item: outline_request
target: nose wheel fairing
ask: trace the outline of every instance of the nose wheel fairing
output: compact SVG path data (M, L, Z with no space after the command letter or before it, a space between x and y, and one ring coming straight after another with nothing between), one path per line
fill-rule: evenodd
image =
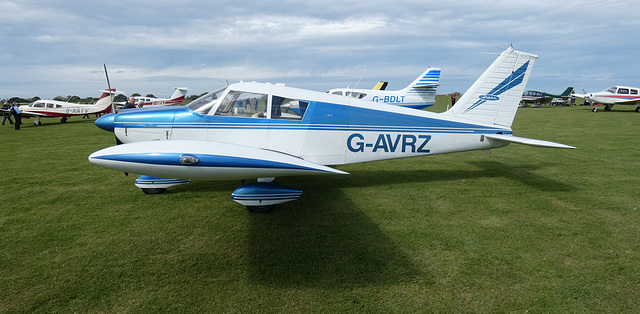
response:
M161 178L143 175L141 175L136 179L135 183L136 187L141 188L145 194L161 194L165 192L167 188L174 187L180 185L185 184L190 182L190 180L177 179L165 178Z

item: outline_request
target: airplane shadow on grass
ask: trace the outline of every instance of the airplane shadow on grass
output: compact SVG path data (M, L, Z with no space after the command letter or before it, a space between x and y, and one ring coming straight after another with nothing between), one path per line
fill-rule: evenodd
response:
M431 276L413 266L410 260L382 230L346 196L338 189L328 186L308 194L304 199L284 205L279 209L268 215L248 214L250 225L248 258L251 266L249 280L258 284L274 286L295 287L340 288L391 284L405 281L418 275L427 279Z
M576 189L568 184L532 173L542 166L535 163L526 163L511 165L491 161L469 163L480 169L474 170L354 170L351 176L326 176L281 178L280 183L305 190L305 194L297 201L280 205L270 214L246 214L249 225L247 256L249 267L249 280L257 284L273 286L294 287L338 288L357 287L364 285L381 285L412 281L418 277L424 282L431 282L432 275L425 269L414 266L411 260L379 226L369 218L356 202L342 192L342 188L376 186L399 183L452 181L477 178L502 177L522 183L542 191L565 191ZM197 189L231 190L236 184L197 184Z

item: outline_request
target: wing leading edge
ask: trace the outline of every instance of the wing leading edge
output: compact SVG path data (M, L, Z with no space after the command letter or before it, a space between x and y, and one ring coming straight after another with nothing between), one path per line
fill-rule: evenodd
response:
M190 140L173 140L171 141L153 141L130 143L109 147L93 153L88 158L91 163L110 169L126 172L166 178L210 180L229 180L300 175L329 174L349 174L346 172L307 161L297 157L274 151L228 143Z

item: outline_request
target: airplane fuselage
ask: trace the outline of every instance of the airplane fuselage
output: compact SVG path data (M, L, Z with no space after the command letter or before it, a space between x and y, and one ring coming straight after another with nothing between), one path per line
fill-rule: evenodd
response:
M614 86L604 91L593 93L587 94L586 97L591 103L596 103L608 105L623 104L635 104L636 101L640 101L640 96L639 91L640 89L636 88L621 86Z
M185 106L166 108L154 108L123 111L114 116L114 132L122 143L161 140L198 140L228 143L276 151L299 157L305 160L324 165L335 165L386 159L445 153L456 151L483 149L502 146L484 138L484 134L512 134L511 129L492 125L472 124L467 121L457 121L448 117L444 119L440 114L380 104L322 93L295 89L279 85L252 83L239 83L231 86L211 106L207 112L197 109L193 110ZM220 100L250 90L252 95L261 99L253 107L264 106L264 117L254 114L248 115L227 114L222 112ZM276 99L293 99L306 105L304 112L286 116L284 110L279 116L275 113Z
M384 91L355 89L338 89L330 90L329 93L336 95L349 96L378 103L383 103L416 109L423 109L431 106L435 104L436 88L432 87L430 88L424 88L419 91L415 89L410 89L407 91L402 90L398 91Z
M26 115L54 117L67 117L77 115L91 114L108 111L109 107L107 106L98 106L90 104L77 104L60 101L50 100L39 100L25 106L19 106L22 113Z

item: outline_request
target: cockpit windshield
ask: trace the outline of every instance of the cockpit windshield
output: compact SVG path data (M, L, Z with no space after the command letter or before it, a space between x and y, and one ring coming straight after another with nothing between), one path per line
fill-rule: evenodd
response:
M226 86L213 91L208 93L187 104L187 107L196 112L205 115L220 101L220 97L225 90L226 90Z
M612 93L616 93L617 87L613 86L615 87L611 87L605 91Z

